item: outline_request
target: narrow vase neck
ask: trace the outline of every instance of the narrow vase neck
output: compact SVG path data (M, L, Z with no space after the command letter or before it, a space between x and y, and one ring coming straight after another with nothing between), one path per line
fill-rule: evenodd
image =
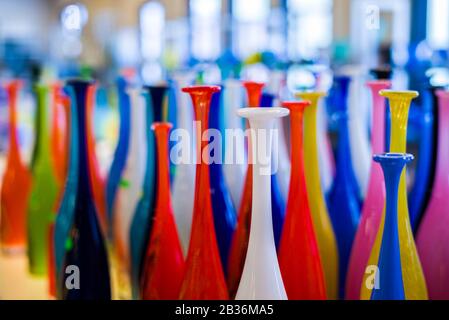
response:
M372 97L372 130L371 137L372 153L377 154L385 152L385 140L384 136L385 128L385 114L386 102L384 97L379 95L380 90L389 88L390 86L389 82L382 81L385 83L383 84L379 82L377 85L373 83L369 85Z
M303 178L304 172L303 170L304 166L303 138L303 130L304 110L292 110L291 108L290 115L291 137L291 175L292 185L294 181L299 181Z
M6 89L7 91L9 103L9 154L13 154L18 155L19 151L18 135L17 130L17 104L18 96L20 88L20 84L18 81L14 81L8 85Z
M402 153L406 153L406 139L407 133L408 115L410 107L411 99L405 98L391 98L390 101L391 121L391 125L390 152Z
M159 191L157 193L157 207L159 207L171 203L170 194L169 189L170 191L169 161L169 157L168 142L170 126L166 124L156 124L154 128L155 135L156 139L157 151L157 187Z
M49 98L50 94L50 90L48 86L42 85L38 85L36 88L37 99L36 120L36 156L45 156L49 155L49 144L50 133L48 121Z

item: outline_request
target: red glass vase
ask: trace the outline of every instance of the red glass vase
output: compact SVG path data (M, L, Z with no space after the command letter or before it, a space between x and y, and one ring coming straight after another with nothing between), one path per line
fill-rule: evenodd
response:
M18 94L22 84L20 80L15 80L7 84L6 88L9 104L9 144L6 162L6 166L2 184L1 197L0 241L4 250L21 250L25 248L27 236L26 225L27 206L29 194L30 194L32 177L27 167L24 163L21 157L18 138L17 127L17 106Z
M284 102L283 106L290 110L291 144L291 173L285 221L281 238L278 256L283 282L289 299L298 300L319 300L326 299L326 290L323 270L316 237L314 230L307 194L304 167L303 130L303 122L304 110L310 105L310 101L295 101L293 102Z
M154 218L149 243L146 254L142 271L141 294L142 299L177 299L179 296L180 289L184 274L185 265L179 237L177 231L172 207L170 191L169 158L169 132L172 126L170 123L162 122L155 122L152 127L155 133L157 149L157 197L154 212Z
M245 261L248 245L251 221L252 199L252 184L253 178L251 161L249 160L246 174L244 187L238 214L237 226L232 239L228 261L228 268L227 281L229 292L231 298L235 297L239 284ZM246 81L242 83L247 93L249 107L259 107L264 84L251 81ZM248 139L248 150L251 150L249 146L250 142ZM248 157L251 157L251 152L248 152Z
M221 87L215 86L192 86L181 89L182 91L190 94L193 104L197 130L196 134L197 140L197 158L195 188L194 206L189 247L186 262L186 267L185 274L181 288L180 299L221 299L219 300L228 299L228 292L222 267L216 239L212 209L210 189L210 179L208 161L208 141L202 138L208 127L208 123L211 97L214 93L219 91Z

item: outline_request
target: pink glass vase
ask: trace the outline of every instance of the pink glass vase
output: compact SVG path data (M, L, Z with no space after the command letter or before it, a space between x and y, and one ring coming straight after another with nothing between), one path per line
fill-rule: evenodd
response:
M360 298L360 290L365 269L379 226L385 201L385 189L382 170L380 165L372 160L371 163L370 174L366 198L362 210L360 223L356 233L351 252L346 282L345 298L355 300ZM372 95L373 101L372 106L373 112L371 142L373 154L379 154L385 152L385 115L386 105L385 98L379 95L379 91L390 88L391 82L387 80L374 80L367 83Z

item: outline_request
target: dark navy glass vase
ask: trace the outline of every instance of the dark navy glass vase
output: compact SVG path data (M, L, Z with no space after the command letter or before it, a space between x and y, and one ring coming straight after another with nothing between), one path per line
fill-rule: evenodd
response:
M214 223L221 261L224 271L226 272L232 237L237 224L236 211L226 184L222 167L224 146L222 144L223 139L215 146L221 146L220 150L214 149L214 153L219 152L221 153L211 155L211 159L220 159L220 163L213 162L209 165L210 179L211 194ZM221 132L223 138L225 133L220 131L221 96L221 91L215 93L212 97L210 105L209 124L209 129L215 129ZM216 141L212 142L213 145Z
M280 240L285 217L285 200L282 195L279 184L278 180L275 173L271 175L271 189L272 207L272 211L273 229L275 241L276 248L278 248ZM274 95L267 93L262 93L260 107L273 107ZM275 163L280 160L276 158L272 159L274 168ZM282 161L286 161L285 159Z
M420 110L416 118L417 122L419 146L413 186L408 196L409 211L411 226L414 232L417 231L422 215L426 208L431 195L433 182L435 173L436 153L437 125L438 119L437 115L438 111L438 100L435 93L438 88L430 86L420 92Z
M109 222L112 221L114 201L120 181L120 178L125 165L129 147L130 125L130 100L129 96L126 92L127 86L127 82L124 77L119 77L116 82L117 88L120 125L118 141L109 173L106 184L106 205ZM112 226L112 223L108 224Z
M405 165L409 162L413 160L413 156L409 154L403 154L387 153L380 155L375 155L373 160L381 164L384 175L386 190L386 208L381 247L378 261L379 287L372 291L371 296L371 300L405 300L404 283L402 273L398 225L398 193L400 177Z
M154 207L156 196L156 170L157 166L156 147L154 132L151 127L154 122L159 122L163 120L163 104L167 91L167 87L162 85L160 86L145 86L143 89L143 95L145 99L146 129L146 141L147 149L145 175L141 197L137 205L130 228L130 238L131 266L132 293L134 298L139 297L139 285L145 251L148 244L152 221Z
M91 82L84 80L69 80L66 85L72 101L74 113L71 118L71 122L76 122L78 141L78 153L77 170L78 176L73 216L73 223L70 229L65 245L65 254L62 272L62 299L77 299L87 300L110 299L111 294L108 259L105 245L98 219L97 211L93 197L90 181L87 140L86 115L87 111L86 94Z
M350 78L346 76L339 76L334 78L334 86L331 93L333 97L331 109L333 118L337 121L338 135L338 139L336 151L336 174L328 195L328 208L329 212L336 236L339 254L339 296L343 298L346 274L351 248L359 222L361 205L359 187L353 170L349 138L348 117L348 108L347 103Z

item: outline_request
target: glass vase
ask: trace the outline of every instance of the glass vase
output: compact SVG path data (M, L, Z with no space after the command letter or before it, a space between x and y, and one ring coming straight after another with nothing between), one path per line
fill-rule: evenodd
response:
M186 261L185 274L181 288L180 295L180 299L228 299L228 293L219 253L214 225L210 188L210 183L208 147L208 139L203 139L203 135L208 128L211 95L219 91L221 87L213 86L193 86L184 88L183 92L189 93L192 99L197 127L196 138L197 136L197 163L195 185L195 196L193 214L190 243Z
M351 146L349 136L349 123L348 96L351 78L346 76L339 76L334 78L334 88L333 86L334 98L332 107L332 116L337 123L338 137L336 155L336 174L328 195L328 209L337 241L339 257L339 298L344 297L345 281L349 258L355 234L358 226L360 215L360 207L361 203L359 187L355 174L351 154Z
M274 119L288 115L288 109L282 108L249 108L238 110L239 115L248 119L250 123L251 143L253 179L252 206L250 234L243 272L236 295L236 299L240 300L244 299L265 300L269 299L274 300L287 298L277 258L271 212L271 178L272 174L271 157Z
M402 170L399 186L398 205L398 228L400 256L405 299L409 300L420 299L427 299L427 290L419 258L417 252L410 223L407 200L406 177L406 171ZM389 101L391 120L390 153L405 153L406 149L406 141L408 116L411 100L419 95L417 91L405 91L381 90L379 94L387 98ZM385 210L384 208L380 223L367 265L368 266L374 266L378 265L378 260L381 247L382 237L385 221ZM367 279L370 274L366 270L361 285L361 299L370 299L372 288L367 285Z
M310 102L306 101L283 102L283 107L290 109L291 159L290 183L284 224L278 254L281 272L288 298L292 300L319 300L326 299L326 290L322 263L320 258L316 236L313 228L313 224L307 195L304 164L303 133L304 110L310 106ZM293 250L296 254L291 254Z
M317 238L321 260L326 263L323 263L327 295L328 299L336 299L338 295L338 250L335 236L322 190L321 183L318 158L319 158L317 142L317 114L318 100L326 94L322 92L304 92L297 94L301 99L310 101L311 105L304 111L304 162L307 169L305 173L308 198L311 211L314 228Z
M385 203L385 191L381 167L378 163L371 161L370 174L366 196L363 205L359 224L352 247L348 268L346 281L345 296L346 299L356 300L360 298L360 289L363 276L370 252L374 242L379 225L383 208ZM367 82L367 85L370 90L372 98L372 121L371 146L373 154L379 154L385 152L385 119L386 101L384 97L379 95L379 91L390 88L392 83L388 80L375 80Z
M34 275L43 275L47 274L48 251L48 240L49 228L54 218L56 204L59 187L51 154L50 128L49 123L50 93L50 89L48 85L38 84L35 88L37 103L36 107L35 128L35 143L32 156L31 169L33 180L28 206L27 224L28 226L28 252L30 272Z
M84 80L69 80L66 84L66 89L71 99L72 110L71 127L76 128L76 132L71 131L78 137L71 141L76 143L71 150L76 151L72 154L78 158L70 164L71 171L77 174L75 188L71 189L72 185L68 186L73 193L70 198L75 201L73 206L65 207L72 211L68 216L72 219L67 237L64 243L64 255L61 273L60 289L62 298L70 300L74 299L88 300L111 299L111 294L108 259L107 253L98 219L98 215L93 196L90 176L89 153L86 122L88 109L87 104L87 91L92 82ZM75 279L77 272L79 279Z
M248 244L251 221L252 193L252 183L253 179L252 174L252 165L249 157L251 153L249 151L248 156L248 163L244 186L237 218L237 226L232 239L227 268L227 282L231 299L235 296L240 282L241 275L243 270ZM249 107L260 107L263 83L247 81L243 83L247 93ZM251 150L251 140L248 136L248 145L247 150Z
M26 221L27 209L27 203L30 191L32 177L20 153L20 146L18 132L17 105L19 93L22 84L20 80L13 80L6 85L6 91L8 96L9 116L8 133L9 144L6 159L6 165L3 177L1 192L1 207L0 240L3 250L8 252L17 251L22 251L25 249L27 240L27 225Z
M162 121L163 107L163 103L167 92L167 88L164 84L159 86L145 86L143 89L143 96L145 100L145 116L142 115L142 119L145 119L145 140L142 145L146 145L146 159L144 171L145 171L142 187L143 187L132 221L129 235L130 239L131 269L132 295L135 299L139 296L140 288L141 269L148 242L152 224L152 219L154 211L154 205L156 197L156 143L154 133L151 127L153 123Z
M438 123L437 158L434 184L428 206L425 211L422 221L417 234L417 246L423 269L430 299L446 300L449 299L449 273L446 268L449 262L449 251L447 226L449 215L447 211L448 206L449 182L448 178L449 174L449 168L448 164L449 154L449 91L438 90L436 93L438 98Z
M384 176L386 192L386 206L380 249L375 277L378 278L371 293L371 300L405 300L404 286L405 286L402 272L401 261L398 226L398 193L400 177L406 164L413 160L413 156L409 154L385 153L387 154L374 155L374 160L380 164L382 168Z
M210 105L209 128L217 130L212 132L214 139L213 144L215 144L213 158L219 161L211 161L209 168L210 174L211 198L213 211L215 230L223 269L226 273L226 270L232 237L236 227L236 212L229 192L227 187L222 168L223 154L223 146L220 138L224 136L224 132L220 131L221 91L216 93L212 96ZM214 134L220 132L220 136Z
M181 246L177 231L172 208L170 191L169 160L169 132L171 128L171 124L166 122L154 122L153 129L155 133L157 148L157 197L154 209L153 223L149 240L149 244L145 256L142 272L141 295L142 299L169 299L173 300L178 298L181 284L183 279L185 265Z

